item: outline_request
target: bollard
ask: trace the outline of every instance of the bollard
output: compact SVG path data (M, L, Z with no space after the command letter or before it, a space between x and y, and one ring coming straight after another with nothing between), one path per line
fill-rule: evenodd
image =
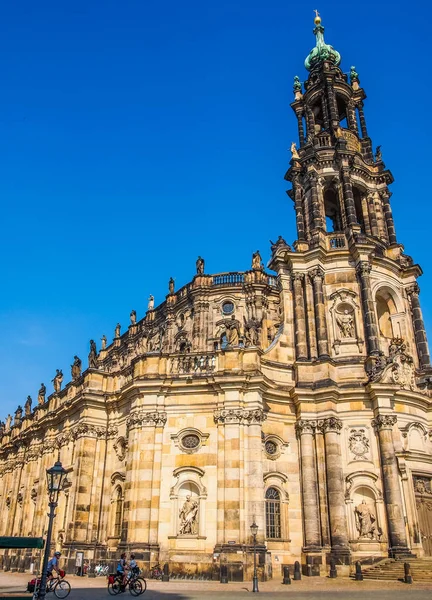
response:
M229 583L228 582L228 572L227 565L223 564L220 567L220 583L225 584Z
M291 580L290 575L289 566L285 565L283 567L283 579L282 583L286 585L290 585L291 584Z
M411 584L413 583L412 577L410 573L410 564L407 562L405 562L404 565L404 583Z
M312 569L312 565L311 564L307 564L306 567L306 574L309 578L310 577L313 575Z
M336 562L333 556L330 559L330 569L329 578L336 578L337 576Z
M294 568L294 575L293 579L296 580L301 580L301 572L300 565L299 561L295 561Z
M363 581L363 576L361 566L361 564L358 560L355 564L356 571L355 572L355 580L358 581Z
M163 568L162 581L165 582L169 582L169 567L168 563L165 563Z

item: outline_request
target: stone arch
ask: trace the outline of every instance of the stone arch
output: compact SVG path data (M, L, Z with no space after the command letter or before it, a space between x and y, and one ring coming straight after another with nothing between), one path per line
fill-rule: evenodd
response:
M385 534L386 520L385 510L383 496L379 487L377 486L378 476L374 473L366 471L359 471L346 476L346 499L347 517L350 539L353 542L357 542L368 545L376 544L382 542Z
M188 538L205 539L205 505L207 497L207 491L202 481L204 475L204 471L197 467L190 466L188 467L181 467L173 471L173 475L177 480L171 489L170 494L170 499L172 503L171 518L171 534L173 538Z
M375 302L375 306L380 344L381 350L387 354L391 340L397 337L405 337L404 316L402 303L399 294L394 288L387 284L383 285L378 284L373 291Z
M429 444L428 442L429 438L428 430L421 422L411 422L401 429L402 435L404 442L404 448L406 451L423 452L427 452Z

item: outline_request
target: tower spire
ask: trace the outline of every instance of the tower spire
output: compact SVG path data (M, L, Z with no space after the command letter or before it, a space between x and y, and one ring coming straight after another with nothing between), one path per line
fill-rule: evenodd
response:
M314 20L315 26L313 32L316 38L316 46L311 51L305 60L305 68L310 71L326 60L331 62L337 67L341 61L341 55L330 45L325 43L324 36L324 28L321 24L322 20L318 10L314 10L316 15Z

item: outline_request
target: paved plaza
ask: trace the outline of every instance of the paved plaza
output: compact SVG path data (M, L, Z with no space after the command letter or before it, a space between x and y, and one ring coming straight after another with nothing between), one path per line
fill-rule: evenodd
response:
M260 594L269 599L280 599L288 597L294 600L337 599L344 600L348 598L355 600L375 600L379 594L379 600L403 600L409 596L409 600L431 600L432 584L419 584L407 585L400 582L385 582L371 581L357 582L347 579L312 578L294 582L289 586L282 585L279 579L260 584ZM209 600L236 598L237 599L245 598L252 593L252 582L247 582L222 585L217 582L171 582L165 583L149 580L147 592L143 595L144 600L198 600L204 597ZM92 579L69 576L68 579L72 587L71 600L99 600L110 597L107 591L105 578ZM9 592L23 591L31 578L30 574L14 573L0 573L0 597L6 597ZM128 591L122 597L131 597Z

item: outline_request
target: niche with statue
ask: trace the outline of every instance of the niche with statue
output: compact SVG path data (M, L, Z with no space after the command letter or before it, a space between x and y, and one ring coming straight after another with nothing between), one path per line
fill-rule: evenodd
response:
M331 305L330 310L332 325L333 348L336 355L346 355L354 353L362 352L364 343L362 338L360 325L361 321L360 316L360 308L356 300L356 294L352 291L348 289L341 289L330 296Z

